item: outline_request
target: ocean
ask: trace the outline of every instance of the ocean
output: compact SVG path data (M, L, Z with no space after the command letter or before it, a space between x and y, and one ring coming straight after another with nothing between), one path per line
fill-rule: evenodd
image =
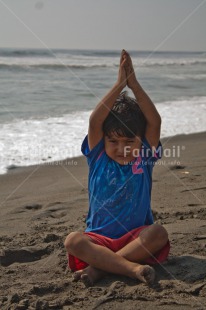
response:
M45 163L81 155L81 143L87 132L90 113L104 95L116 81L118 70L120 51L82 50L55 50L19 49L0 49L0 155L0 174L6 173L10 169L14 167ZM206 131L206 53L200 52L150 52L130 51L138 80L154 102L162 118L162 128L161 137L168 137L179 134L184 134ZM128 94L132 95L130 89Z

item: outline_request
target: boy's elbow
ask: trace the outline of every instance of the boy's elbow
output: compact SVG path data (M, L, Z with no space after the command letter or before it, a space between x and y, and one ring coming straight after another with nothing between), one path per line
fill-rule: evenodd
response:
M89 121L89 125L90 127L94 127L96 120L95 122L95 117L93 116L93 112L90 116Z
M158 114L160 113L158 113L155 120L155 127L160 128L161 126L162 120L160 115Z
M157 120L157 124L161 125L162 120L160 115L157 111L157 116L156 114Z
M159 125L161 128L162 120L160 114L159 117Z
M151 127L156 128L156 129L161 128L161 124L162 122L161 118L159 114L156 114L158 115L154 115L156 116L154 117L149 121L147 121L147 126Z
M93 116L92 118L92 114L89 119L89 126L91 129L95 129L97 125L97 122L95 118Z
M94 116L96 115L91 114L89 120L89 127L94 129L97 128L101 128L104 120L99 117Z

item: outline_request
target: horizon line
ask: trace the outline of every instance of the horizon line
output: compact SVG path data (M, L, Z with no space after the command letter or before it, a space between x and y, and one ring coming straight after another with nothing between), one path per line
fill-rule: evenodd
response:
M51 50L63 50L84 51L110 51L119 52L122 50L120 49L104 49L96 48L98 49L90 48L79 48L55 47L50 47ZM206 50L160 50L155 52L156 53L167 52L171 52L188 53L196 52L199 53L206 53ZM0 49L12 49L23 50L21 49L28 50L48 50L47 48L37 47L1 47L0 45ZM131 52L150 52L153 50L147 49L126 49L129 50Z

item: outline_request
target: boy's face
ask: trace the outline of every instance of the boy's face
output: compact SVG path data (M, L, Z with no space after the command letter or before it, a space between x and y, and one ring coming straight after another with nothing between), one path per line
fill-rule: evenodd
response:
M125 165L132 161L136 156L137 158L139 154L139 150L141 149L142 142L140 137L136 136L131 138L125 137L120 137L116 135L113 133L111 133L110 136L106 136L104 137L105 147L106 154L112 159L118 163L122 165Z

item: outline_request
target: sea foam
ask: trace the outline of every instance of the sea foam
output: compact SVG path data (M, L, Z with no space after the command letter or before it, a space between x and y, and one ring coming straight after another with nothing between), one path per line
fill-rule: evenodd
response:
M26 166L34 164L41 164L73 157L81 155L81 144L88 130L88 122L91 111L72 113L59 117L54 117L14 121L11 123L0 124L0 173L6 173L8 167L21 166ZM187 134L206 130L206 97L194 97L189 99L184 98L174 101L160 102L156 104L158 110L162 118L162 123L161 138L184 133Z

